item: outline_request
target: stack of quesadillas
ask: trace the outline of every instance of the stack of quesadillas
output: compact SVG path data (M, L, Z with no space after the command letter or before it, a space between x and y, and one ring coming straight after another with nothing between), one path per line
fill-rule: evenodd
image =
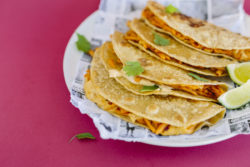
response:
M247 38L203 21L191 18L180 13L176 13L170 14L165 12L165 8L155 2L149 1L146 8L142 11L142 19L134 19L128 23L130 30L126 33L115 32L112 36L111 42L107 42L95 51L90 69L85 76L86 81L84 87L87 98L96 103L99 107L124 120L149 129L154 133L160 135L170 135L191 134L205 125L210 126L215 124L224 116L226 109L222 106L216 103L219 96L226 92L228 88L226 84L218 81L208 79L203 76L216 76L218 77L227 75L226 66L229 64L234 64L239 61L250 60L250 40ZM223 43L227 40L227 44Z
M239 34L231 32L228 30L217 26L202 20L192 18L183 14L179 12L173 13L172 14L165 12L165 7L162 5L153 1L149 1L146 7L142 13L142 17L148 25L152 27L156 30L160 32L168 34L175 38L178 41L185 45L205 53L213 55L217 55L219 54L223 56L236 59L242 61L250 61L250 39Z

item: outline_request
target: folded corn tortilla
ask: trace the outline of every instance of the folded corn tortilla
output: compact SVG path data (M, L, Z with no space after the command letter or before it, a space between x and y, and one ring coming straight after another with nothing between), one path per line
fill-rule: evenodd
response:
M85 83L84 86L86 97L96 103L98 106L112 114L124 120L149 129L155 134L166 135L170 135L191 134L206 125L211 126L217 123L221 119L223 118L225 112L225 108L212 102L207 102L191 100L172 96L163 97L154 95L144 96L134 94L127 90L114 79L109 77L109 73L105 68L101 60L101 52L99 48L95 53L91 64L90 77Z
M152 27L156 30L170 35L180 42L188 46L203 52L214 55L218 55L218 54L236 59L240 61L250 61L250 38L241 35L230 31L221 27L214 25L205 21L190 17L183 14L179 12L172 14L165 12L165 7L158 3L153 1L149 1L146 7L142 13L142 17L146 22L146 23Z
M132 29L126 33L125 38L131 42L134 45L138 47L146 52L152 56L168 64L171 64L183 69L197 73L210 76L223 76L227 75L226 65L233 64L237 63L237 61L228 58L212 56L198 51L184 45L177 41L169 35L158 33L160 35L164 38L170 41L169 45L164 46L160 46L154 43L154 38L155 30L145 24L146 23L142 20L135 19L129 22L129 27Z

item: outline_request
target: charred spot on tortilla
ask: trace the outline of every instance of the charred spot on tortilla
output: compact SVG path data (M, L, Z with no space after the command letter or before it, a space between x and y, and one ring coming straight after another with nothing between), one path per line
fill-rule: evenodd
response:
M127 41L126 40L122 40L121 43L123 46L129 45Z
M152 114L157 114L159 111L159 106L158 106L155 104L151 104L146 107L146 111Z
M131 97L125 97L124 100L126 102L129 104L131 104L135 102L133 98Z
M151 61L146 58L139 58L138 60L142 66L150 66L153 64L150 62Z
M204 24L202 21L197 22L193 22L191 20L189 25L192 27L197 28L205 25Z
M181 13L173 13L174 16L178 17L182 20L184 20L188 21L190 26L196 28L206 25L204 23L204 21L198 21L189 16L186 15Z
M181 20L190 20L191 18L191 17L181 13L173 13L173 16L179 17Z

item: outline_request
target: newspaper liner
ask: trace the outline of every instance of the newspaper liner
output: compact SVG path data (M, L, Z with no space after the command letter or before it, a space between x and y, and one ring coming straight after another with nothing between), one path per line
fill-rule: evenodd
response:
M215 125L211 127L204 127L191 135L167 136L159 136L154 134L147 129L129 123L111 115L107 112L102 110L94 103L86 98L83 88L84 78L85 71L90 67L91 57L88 55L83 53L78 63L75 78L72 84L71 93L71 103L80 110L81 114L86 114L92 118L95 125L99 131L102 138L105 139L118 139L127 141L162 140L166 141L169 140L181 141L186 140L200 140L218 136L223 136L233 134L250 134L250 103L249 103L238 109L234 110L227 110L225 117ZM99 7L98 14L96 18L94 28L92 31L91 41L92 49L101 45L104 41L109 40L109 36L116 30L123 32L126 32L128 29L126 25L126 21L135 17L140 17L140 11L144 8L147 1L143 0L134 1L130 0L102 0ZM238 3L228 4L235 9L238 5L238 10L231 14L212 13L215 0L199 0L195 1L191 0L160 0L157 1L166 5L170 3L176 5L182 12L189 11L186 14L208 20L216 24L240 33L244 32L243 28L243 18L242 1L238 1ZM233 87L237 87L237 85L233 83L227 78L221 79ZM187 6L192 9L192 8L197 10L186 10ZM224 0L225 6L230 2L228 1Z

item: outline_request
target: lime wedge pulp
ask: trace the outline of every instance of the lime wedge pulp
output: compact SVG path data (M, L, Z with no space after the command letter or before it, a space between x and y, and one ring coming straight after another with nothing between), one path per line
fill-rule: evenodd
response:
M229 109L233 109L238 108L247 103L250 101L250 80L248 80L245 84L241 85L241 86L234 89L230 90L227 92L221 95L218 99L219 102L224 106Z
M227 66L227 68L230 78L236 83L240 85L242 85L242 84L247 82L248 79L250 79L250 62L246 62L246 63L235 64L231 64Z

